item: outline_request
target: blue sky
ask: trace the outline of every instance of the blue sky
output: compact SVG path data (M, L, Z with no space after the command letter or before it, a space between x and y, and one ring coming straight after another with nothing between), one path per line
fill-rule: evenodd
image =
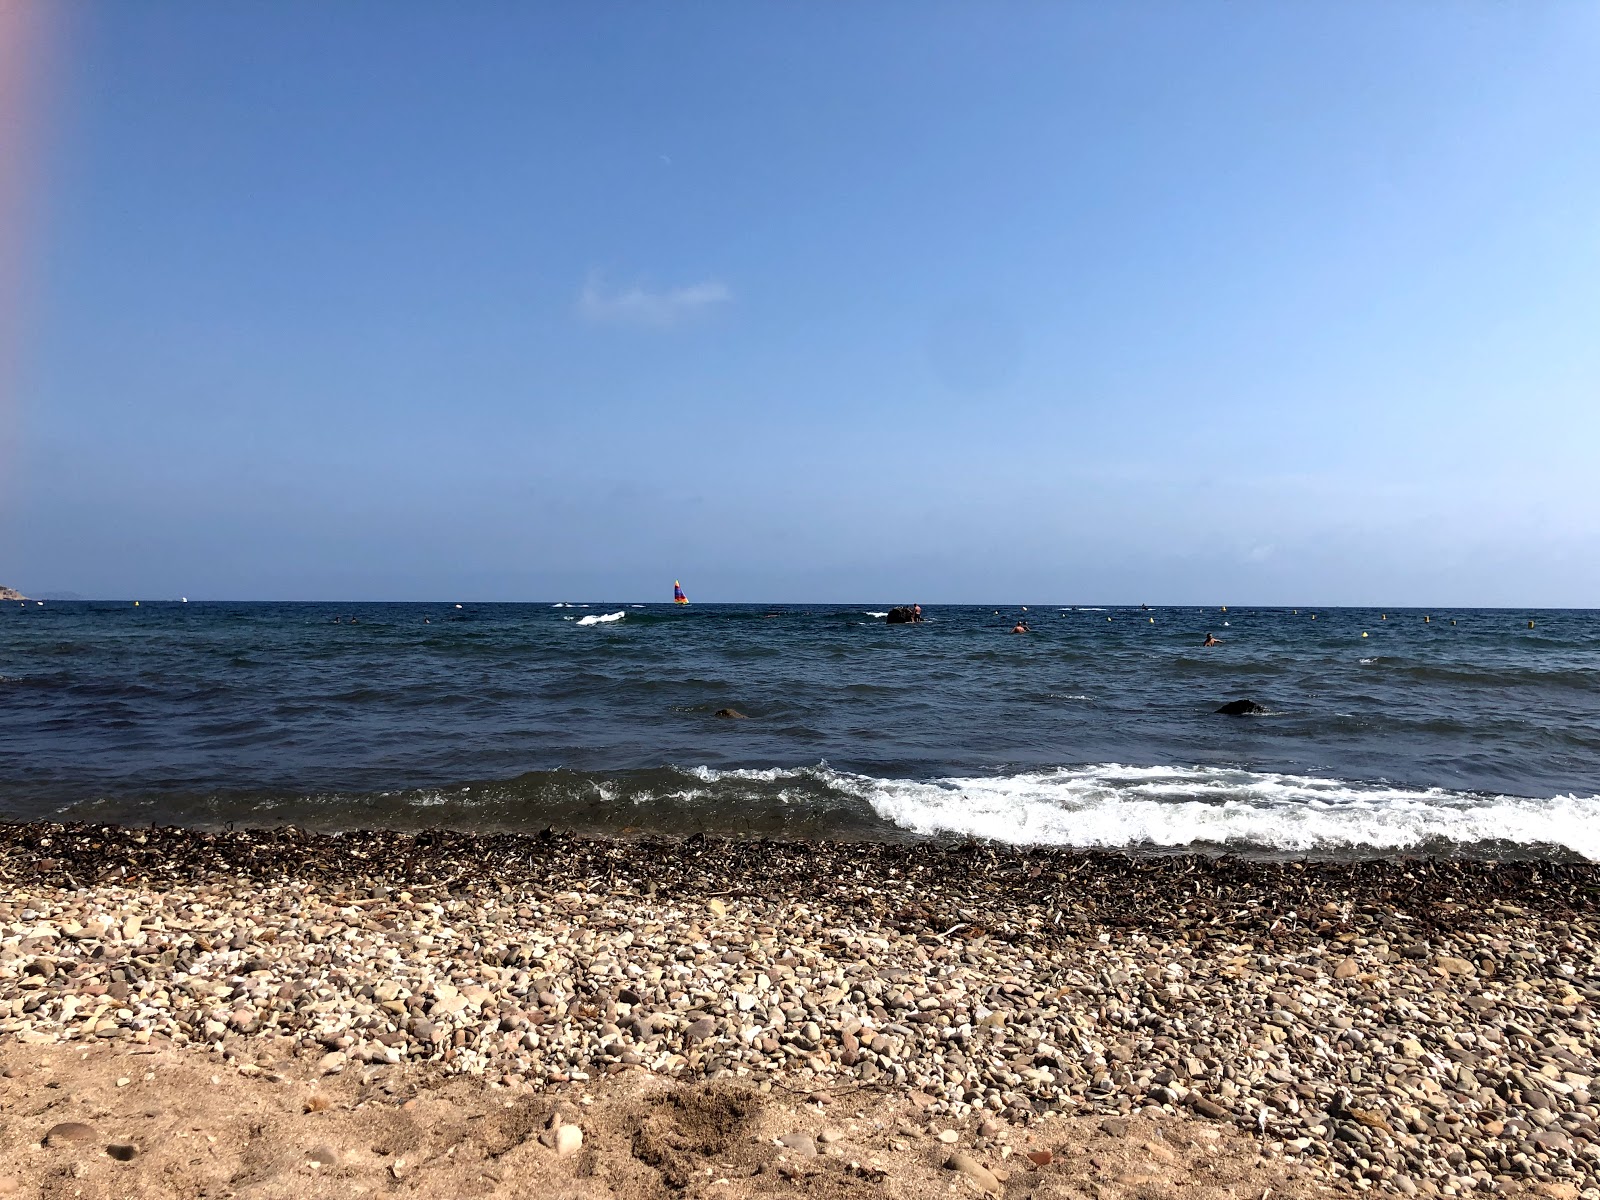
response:
M403 4L204 5L150 1L54 6L38 88L20 356L0 400L0 583L94 595L268 598L664 599L677 577L695 599L1600 604L1600 82L1600 7L1576 4Z

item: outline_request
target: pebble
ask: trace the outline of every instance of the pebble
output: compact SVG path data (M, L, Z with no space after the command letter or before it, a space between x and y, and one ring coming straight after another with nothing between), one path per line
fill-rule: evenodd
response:
M88 1143L96 1140L96 1132L92 1126L81 1122L62 1122L52 1126L45 1135L44 1144L51 1146Z
M958 1151L950 1156L945 1163L946 1168L956 1171L973 1181L981 1190L996 1195L1001 1192L1001 1184L996 1175L968 1154Z
M581 1149L584 1141L582 1130L576 1125L563 1124L555 1132L555 1151L558 1157L563 1158L568 1157Z
M778 1140L785 1147L795 1152L802 1158L810 1158L817 1156L817 1149L813 1138L808 1134L800 1132L792 1132L780 1136Z

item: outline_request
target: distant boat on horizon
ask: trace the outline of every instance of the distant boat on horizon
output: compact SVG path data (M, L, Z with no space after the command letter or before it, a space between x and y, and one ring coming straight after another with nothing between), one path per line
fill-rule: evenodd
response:
M681 587L680 582L675 580L673 591L674 591L673 602L679 605L687 605L689 602Z

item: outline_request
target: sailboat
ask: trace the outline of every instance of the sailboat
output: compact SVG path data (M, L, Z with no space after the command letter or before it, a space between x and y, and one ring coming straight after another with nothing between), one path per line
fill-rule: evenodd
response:
M680 605L687 605L689 602L681 587L681 584L675 579L673 603Z

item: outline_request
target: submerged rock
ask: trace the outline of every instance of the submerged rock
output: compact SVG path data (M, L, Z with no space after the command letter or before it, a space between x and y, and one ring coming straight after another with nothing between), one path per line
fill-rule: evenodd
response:
M1219 714L1233 716L1266 715L1269 711L1266 707L1254 701L1245 699L1226 702L1214 711Z
M725 719L748 719L747 715L733 708L724 708L717 710L714 714L715 717Z
M918 606L912 605L898 606L890 609L885 619L886 624L920 623L923 619Z

